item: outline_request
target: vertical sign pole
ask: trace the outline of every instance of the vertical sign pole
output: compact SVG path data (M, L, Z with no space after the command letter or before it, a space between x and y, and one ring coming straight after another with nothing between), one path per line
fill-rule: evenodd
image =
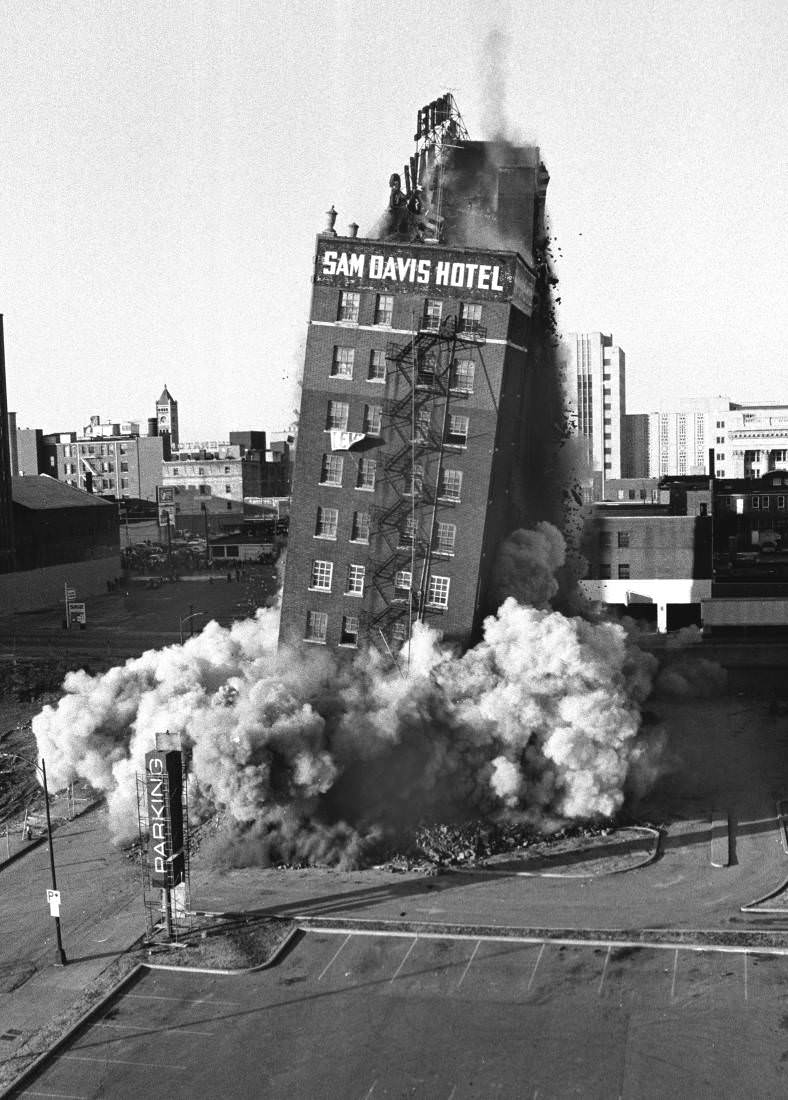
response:
M52 886L53 891L57 891L56 877L53 847L50 812L45 762L42 757L41 764L41 769L44 793L46 811L47 831L50 861ZM59 964L65 966L67 962L62 940L59 914L54 916L56 929L57 951Z
M70 630L70 606L68 589L69 589L68 581L66 580L64 584L65 614L66 628Z

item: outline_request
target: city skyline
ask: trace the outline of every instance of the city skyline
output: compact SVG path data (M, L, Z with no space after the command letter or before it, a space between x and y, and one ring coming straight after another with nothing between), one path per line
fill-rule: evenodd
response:
M388 177L411 155L416 109L452 89L472 138L507 137L539 143L551 177L548 214L555 239L561 331L610 333L627 354L628 411L650 411L666 393L678 398L726 395L737 401L779 403L784 396L773 371L787 336L781 302L787 279L773 229L785 215L785 80L777 52L788 28L786 10L773 3L695 3L685 10L658 4L632 18L632 4L556 2L549 10L502 5L484 16L468 3L399 8L396 15L370 3L269 5L139 4L87 11L80 4L12 3L1 55L5 77L3 188L4 254L0 307L5 316L8 401L21 426L70 431L91 416L142 420L165 381L180 402L184 437L214 438L243 427L285 428L297 404L315 239L333 202L340 232L354 220L365 234L386 206ZM414 21L433 28L417 35Z

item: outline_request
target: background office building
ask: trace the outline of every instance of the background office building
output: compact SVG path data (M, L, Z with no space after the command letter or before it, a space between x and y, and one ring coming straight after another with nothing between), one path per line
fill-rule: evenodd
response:
M417 147L403 191L395 174L389 210L372 237L336 237L332 222L317 242L279 640L350 648L368 643L394 651L421 619L452 639L467 645L494 603L494 563L499 546L511 529L542 518L530 489L544 470L545 425L558 420L556 373L543 368L547 272L541 250L547 174L536 150L468 141L449 95L421 113Z
M613 343L613 338L600 332L570 334L565 338L567 383L578 436L585 441L588 466L593 473L594 495L598 500L604 497L606 480L637 475L637 471L630 469L624 452L626 404L625 357L623 350Z

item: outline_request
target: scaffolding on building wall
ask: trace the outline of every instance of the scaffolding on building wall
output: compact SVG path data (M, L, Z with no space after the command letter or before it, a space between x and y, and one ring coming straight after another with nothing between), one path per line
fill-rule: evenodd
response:
M457 363L463 361L479 362L486 337L486 327L451 316L434 324L429 317L414 323L411 337L406 343L390 342L386 348L387 392L383 413L388 443L382 462L378 491L381 499L370 516L370 579L367 629L372 638L383 638L387 648L394 649L410 639L414 623L443 613L442 607L430 599L430 581L435 560L447 560L452 555L441 551L438 541L439 525L453 513L459 500L443 483L447 457L463 451L468 440L460 444L451 435L452 418L464 410L470 391L456 377Z

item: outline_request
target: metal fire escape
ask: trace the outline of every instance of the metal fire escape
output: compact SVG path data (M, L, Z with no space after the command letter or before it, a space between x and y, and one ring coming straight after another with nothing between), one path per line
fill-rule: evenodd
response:
M439 521L455 508L455 502L441 491L446 456L464 449L449 437L450 417L462 409L468 393L454 383L454 369L459 356L472 357L486 340L486 328L474 323L465 326L454 316L437 323L424 318L406 343L390 342L387 348L387 393L383 415L387 443L378 491L380 500L371 517L370 577L372 601L369 623L373 636L383 635L388 644L409 639L414 622L442 614L440 608L430 605L428 595Z

